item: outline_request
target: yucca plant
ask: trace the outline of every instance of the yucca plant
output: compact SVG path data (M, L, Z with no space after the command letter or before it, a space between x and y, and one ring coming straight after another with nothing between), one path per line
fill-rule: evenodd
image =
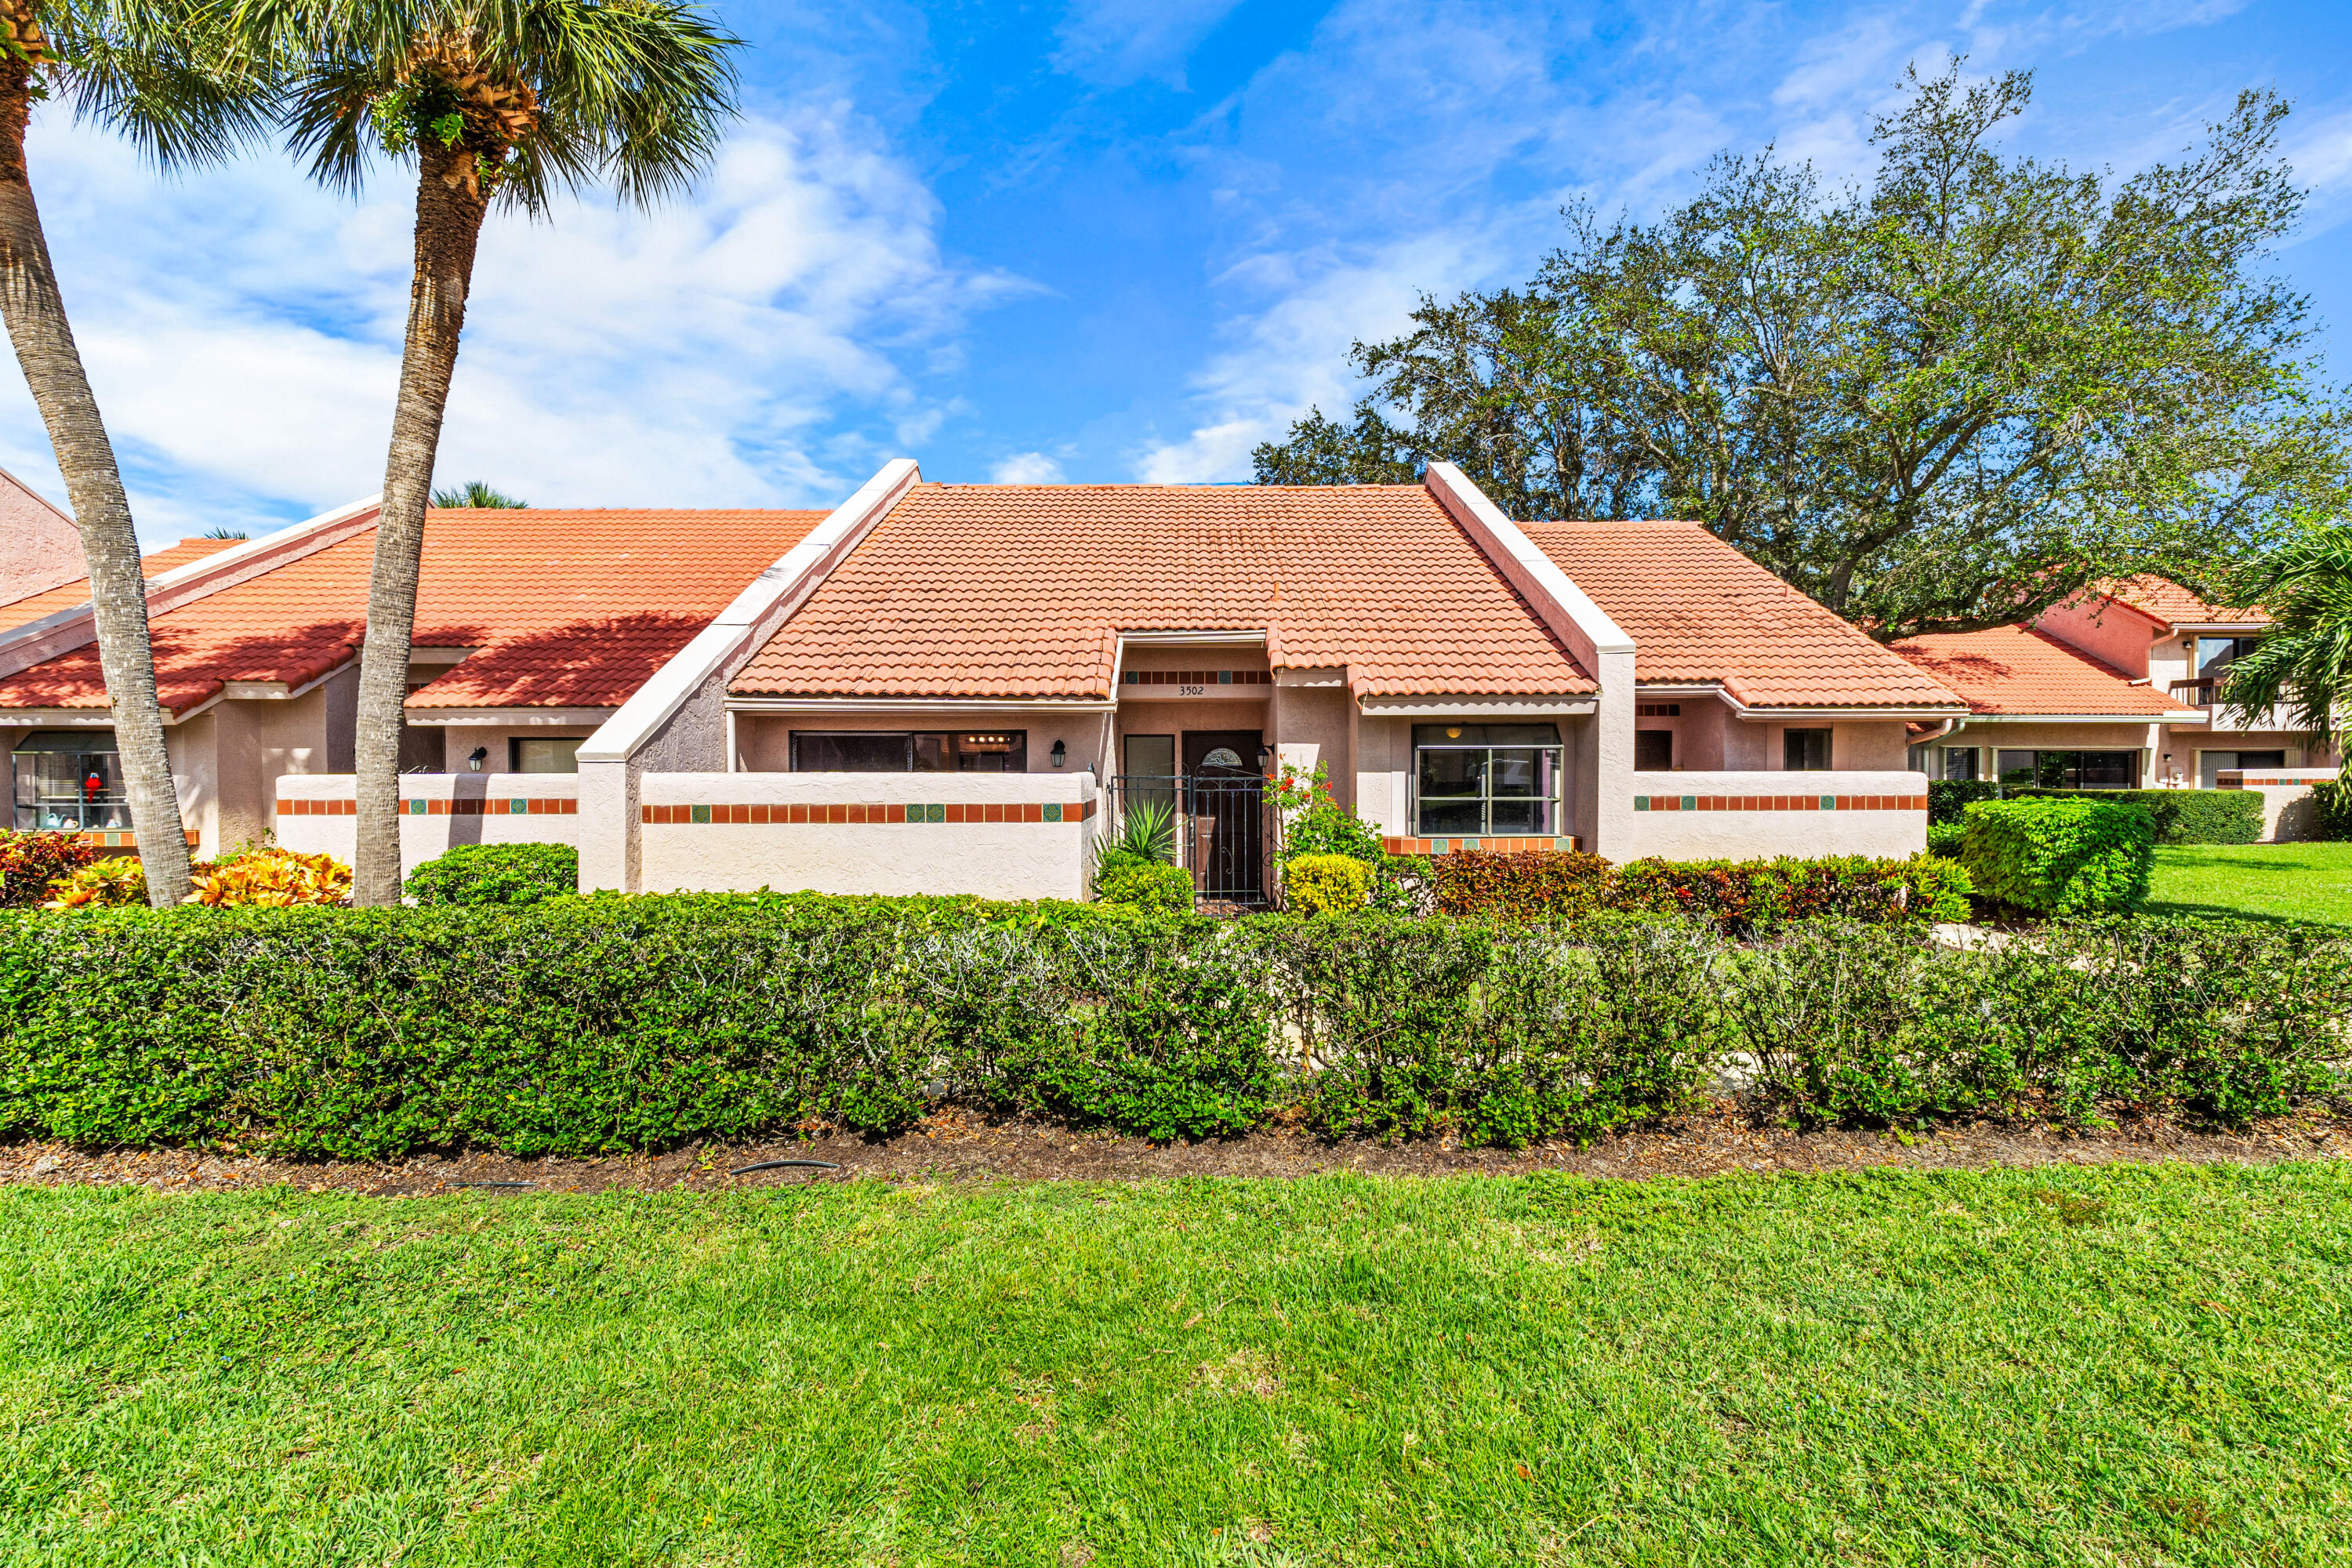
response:
M646 206L684 187L708 165L735 110L734 38L698 7L669 0L236 0L236 18L255 47L289 61L285 116L291 144L324 184L356 194L375 158L415 169L416 197L412 297L377 531L358 699L356 904L396 903L401 881L397 768L425 511L481 228L493 205L538 216L559 192L609 184L623 201Z
M1171 800L1148 798L1130 803L1122 813L1117 829L1108 841L1108 848L1144 858L1160 861L1174 861L1176 847L1176 815Z

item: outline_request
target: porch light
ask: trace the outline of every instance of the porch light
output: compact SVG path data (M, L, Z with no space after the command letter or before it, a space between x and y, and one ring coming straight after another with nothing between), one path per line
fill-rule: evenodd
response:
M1064 767L1066 758L1066 746L1063 740L1057 739L1050 749L1049 755L1052 767L1058 769Z
M1259 772L1264 774L1272 758L1270 749L1262 743L1255 754Z
M467 759L469 771L478 773L481 771L488 755L487 746L478 746L472 751Z

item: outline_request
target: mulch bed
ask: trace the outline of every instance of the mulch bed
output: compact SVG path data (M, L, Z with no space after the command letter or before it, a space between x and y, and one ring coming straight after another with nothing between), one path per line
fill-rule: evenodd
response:
M815 1180L868 1179L899 1183L1150 1179L1208 1176L1283 1178L1340 1171L1385 1175L1505 1174L1549 1169L1598 1177L1701 1176L1739 1172L1803 1173L1870 1168L1949 1169L2168 1161L2253 1163L2352 1156L2352 1120L2315 1113L2221 1134L2155 1120L2083 1135L1988 1121L1912 1134L1847 1131L1804 1132L1753 1125L1730 1106L1611 1137L1581 1149L1563 1142L1515 1151L1454 1148L1441 1142L1330 1143L1299 1131L1275 1129L1232 1140L1156 1145L1141 1139L948 1110L888 1140L838 1133L749 1146L690 1148L659 1155L521 1159L495 1153L463 1153L387 1163L283 1161L191 1150L84 1152L47 1143L0 1143L0 1184L141 1184L165 1191L245 1190L281 1184L307 1191L407 1196L473 1189L496 1194L672 1190L724 1191ZM730 1169L779 1158L830 1161L838 1170L783 1169L730 1176Z

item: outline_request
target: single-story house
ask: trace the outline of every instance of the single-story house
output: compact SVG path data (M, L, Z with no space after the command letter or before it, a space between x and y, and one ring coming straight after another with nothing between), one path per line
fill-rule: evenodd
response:
M1433 465L1423 484L1322 487L938 485L904 458L885 468L635 693L578 752L583 888L759 888L1079 896L1091 837L1132 805L1175 806L1182 852L1208 892L1245 900L1265 893L1265 780L1281 764L1325 770L1337 800L1377 825L1395 851L1582 846L1611 858L1916 852L1925 844L1925 780L1907 765L1907 724L1957 724L1969 711L1956 694L1690 522L1512 522L1451 465Z
M2025 623L1971 633L1924 636L1892 644L1893 650L1969 701L1968 719L1943 733L1923 729L1914 737L1913 763L1934 779L1987 779L2086 788L2217 787L2231 770L2305 770L2333 765L2333 754L2310 746L2278 710L2242 725L2217 704L2214 693L2231 664L2271 628L2263 611L2214 605L2172 581L2143 576L2105 586Z
M824 514L786 510L436 510L427 516L402 756L420 854L481 832L489 796L517 814L571 814L572 790L572 752L652 673ZM185 823L203 856L258 838L277 826L287 778L339 776L347 814L353 757L357 677L378 506L371 499L247 542L192 542L149 557L152 635L169 749ZM108 844L126 843L129 824L84 577L0 609L0 745L10 754L15 826L100 832ZM545 837L554 824L494 823L493 837Z

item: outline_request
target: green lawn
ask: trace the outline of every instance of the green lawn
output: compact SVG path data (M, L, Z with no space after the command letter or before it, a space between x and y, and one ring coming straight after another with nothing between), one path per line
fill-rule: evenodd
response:
M723 1196L467 1196L401 1202L290 1194L161 1196L126 1190L0 1190L0 1562L151 1563L1192 1563L2352 1562L2352 1166L2305 1165L1596 1183L1558 1178L909 1188L856 1184Z
M2231 914L2258 918L2304 920L2352 926L2352 843L2173 847L2158 848L2149 911L2164 913Z

